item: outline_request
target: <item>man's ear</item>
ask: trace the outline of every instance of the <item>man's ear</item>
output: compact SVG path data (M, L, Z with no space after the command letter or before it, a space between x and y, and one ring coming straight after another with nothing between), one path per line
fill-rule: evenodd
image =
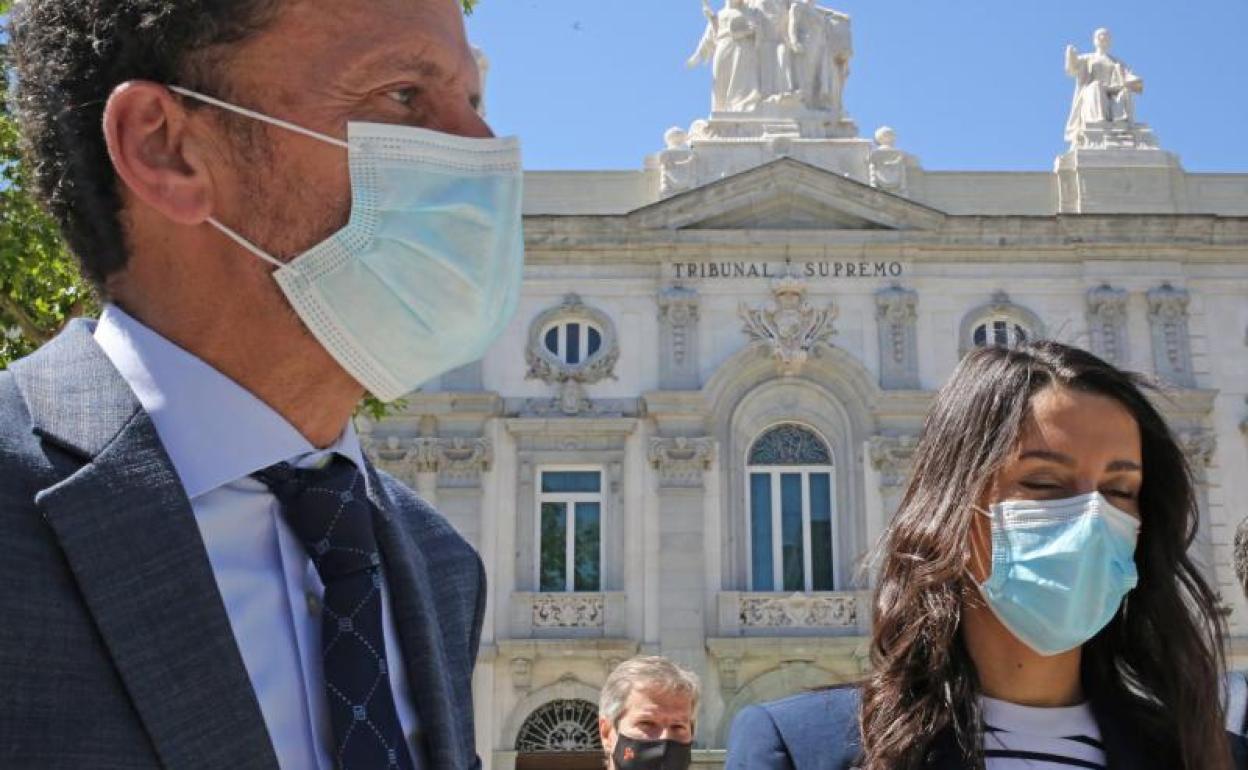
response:
M598 722L600 737L604 750L609 755L613 751L615 742L615 732L610 721L604 717L600 716Z
M127 81L113 90L105 106L103 128L110 158L117 175L135 198L174 222L186 225L202 224L212 213L213 179L204 160L204 145L189 129L189 112L165 86L149 81Z

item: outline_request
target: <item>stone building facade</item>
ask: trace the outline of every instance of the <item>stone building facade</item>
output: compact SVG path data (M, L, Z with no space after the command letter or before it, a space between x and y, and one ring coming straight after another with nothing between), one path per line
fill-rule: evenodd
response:
M665 654L700 672L706 688L698 725L698 766L717 766L733 715L748 704L859 677L865 672L870 611L864 559L899 500L924 413L963 353L975 346L1046 337L1083 346L1124 367L1154 375L1168 387L1158 404L1182 439L1198 478L1203 519L1194 554L1225 602L1236 661L1248 663L1248 605L1234 581L1230 547L1248 486L1248 175L1188 173L1157 144L1125 147L1124 126L1100 126L1055 162L1054 173L937 172L895 148L891 130L871 141L846 135L846 116L824 133L779 99L750 105L668 135L668 146L638 171L530 172L526 178L527 271L519 313L485 358L413 394L401 414L360 428L372 456L434 503L481 552L489 574L489 608L474 685L478 746L487 768L592 766L594 703L609 669L639 651Z

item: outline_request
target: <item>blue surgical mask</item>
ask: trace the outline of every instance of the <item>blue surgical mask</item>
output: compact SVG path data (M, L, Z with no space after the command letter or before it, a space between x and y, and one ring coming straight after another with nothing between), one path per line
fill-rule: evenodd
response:
M991 506L993 563L990 578L979 587L989 607L1010 632L1041 655L1052 656L1086 643L1112 620L1127 593L1138 584L1134 555L1139 532L1139 520L1113 506L1102 494L1095 492L1071 498L1047 501L1007 501Z
M402 125L349 122L347 142L182 88L169 87L179 94L344 148L351 176L352 208L347 226L285 264L214 218L208 222L250 252L278 267L273 275L296 313L314 336L346 371L383 402L395 400L443 373L482 358L515 312L524 267L521 216L522 170L517 140L465 138Z

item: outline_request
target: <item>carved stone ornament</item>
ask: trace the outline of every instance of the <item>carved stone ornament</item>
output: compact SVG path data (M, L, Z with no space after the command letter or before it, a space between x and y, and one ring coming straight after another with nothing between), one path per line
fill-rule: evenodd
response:
M807 283L790 270L788 274L772 282L773 304L767 308L751 309L743 303L739 306L739 314L744 324L743 330L755 343L767 346L771 351L779 372L783 376L799 375L816 346L821 343L828 344L836 332L833 324L838 312L834 304L820 310L806 301Z
M511 672L514 686L520 693L526 693L531 689L532 683L532 667L533 663L532 659L523 657L517 657L512 660L511 665Z
M578 295L571 293L565 296L561 304L544 312L535 318L530 327L526 356L528 367L527 379L539 379L560 388L556 402L561 413L570 416L580 414L592 408L583 386L609 378L614 379L614 369L620 354L618 337L613 322L605 313L585 305ZM598 350L575 364L567 364L544 346L543 335L554 323L575 322L587 323L601 331L602 339Z
M1199 428L1180 432L1178 438L1189 464L1195 471L1199 472L1206 468L1212 463L1217 447L1217 438L1214 432Z
M605 623L605 597L600 594L553 593L535 596L533 600L532 625L534 629L578 628L602 628Z
M1127 363L1126 333L1127 303L1128 298L1125 290L1113 288L1106 284L1090 290L1087 296L1087 313L1092 351L1105 360L1120 365Z
M366 453L374 458L382 468L409 482L414 482L418 474L438 473L440 483L450 485L471 485L479 483L481 474L489 469L493 459L491 442L484 438L442 437L411 437L389 436L380 441L372 437L361 435L361 441Z
M704 437L695 438L683 437L674 438L651 438L649 449L649 460L659 473L660 485L664 487L701 487L703 472L709 468L715 457L715 443L713 439Z
M858 625L857 598L851 594L836 594L818 595L795 593L784 598L768 594L742 595L740 602L740 623L743 628L852 628Z
M907 435L903 436L875 436L870 439L869 452L872 465L880 474L882 487L898 487L904 484L911 470L914 455L918 440L917 436Z

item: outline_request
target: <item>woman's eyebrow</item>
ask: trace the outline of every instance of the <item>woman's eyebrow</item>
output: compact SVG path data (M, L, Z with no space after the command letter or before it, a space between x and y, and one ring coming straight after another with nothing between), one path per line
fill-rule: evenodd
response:
M1119 459L1111 462L1107 465L1106 470L1111 471L1142 471L1141 465L1133 461L1123 459Z
M1076 461L1068 455L1061 453L1048 450L1031 450L1021 453L1019 459L1041 459L1056 462L1063 465L1072 467L1076 465Z

